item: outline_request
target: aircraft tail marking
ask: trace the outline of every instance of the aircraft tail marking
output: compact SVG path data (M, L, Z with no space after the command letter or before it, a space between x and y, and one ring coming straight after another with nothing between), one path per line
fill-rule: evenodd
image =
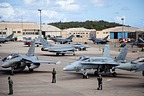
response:
M75 36L74 35L71 35L65 39L68 39L73 40L71 39Z
M33 40L31 45L26 55L29 56L34 56L35 48L35 40Z
M115 60L117 61L121 60L125 60L126 56L128 52L128 46L125 46L121 51L119 55L117 56Z
M108 34L104 39L103 37L103 40L107 40L109 36Z
M110 57L110 49L109 45L105 45L104 50L103 57Z
M14 33L10 34L10 35L5 38L7 39L12 39L14 35Z

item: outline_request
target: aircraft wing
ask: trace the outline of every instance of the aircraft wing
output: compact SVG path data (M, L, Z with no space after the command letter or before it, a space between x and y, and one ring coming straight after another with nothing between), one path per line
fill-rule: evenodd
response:
M22 59L23 60L34 63L39 63L52 64L59 64L61 62L59 61L48 61L40 60L32 58L22 55L20 55Z
M102 42L102 40L95 38L94 42L95 41L97 43Z
M32 60L31 62L35 63L39 63L48 64L60 64L62 62L58 61L49 61L37 60Z
M138 70L135 71L144 71L144 64L143 64L139 66Z
M100 62L81 62L82 65L111 65L115 66L119 65L119 64L111 62L112 63Z
M47 51L52 52L60 52L71 51L75 49L73 47L65 48L61 47L63 48L59 47L61 48L49 48L49 50Z
M110 57L110 49L109 45L105 45L104 50L103 58L104 57Z

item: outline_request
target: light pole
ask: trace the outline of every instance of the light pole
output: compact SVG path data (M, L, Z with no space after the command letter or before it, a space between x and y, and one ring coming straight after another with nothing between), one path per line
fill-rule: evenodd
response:
M123 29L124 25L124 18L121 18L122 22L122 38L124 38L124 27Z
M40 13L40 28L39 35L42 35L41 31L42 33L41 26L42 28L41 23L42 25L41 21L42 23L41 16L41 11L43 10L39 9L38 10Z

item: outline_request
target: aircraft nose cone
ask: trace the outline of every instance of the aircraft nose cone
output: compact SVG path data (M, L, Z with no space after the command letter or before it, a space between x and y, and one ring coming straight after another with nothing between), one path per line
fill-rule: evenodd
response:
M64 71L70 71L74 70L72 66L68 65L64 67L63 70Z
M1 64L1 67L6 68L7 68L9 67L9 63L7 62L5 62Z

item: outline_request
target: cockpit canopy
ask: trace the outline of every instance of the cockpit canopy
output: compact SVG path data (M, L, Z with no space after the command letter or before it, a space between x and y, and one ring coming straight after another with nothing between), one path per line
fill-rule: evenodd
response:
M144 56L140 56L142 57L139 57L131 61L133 63L144 62Z
M13 53L11 54L9 54L6 58L6 60L9 60L14 58L19 57L19 54Z

